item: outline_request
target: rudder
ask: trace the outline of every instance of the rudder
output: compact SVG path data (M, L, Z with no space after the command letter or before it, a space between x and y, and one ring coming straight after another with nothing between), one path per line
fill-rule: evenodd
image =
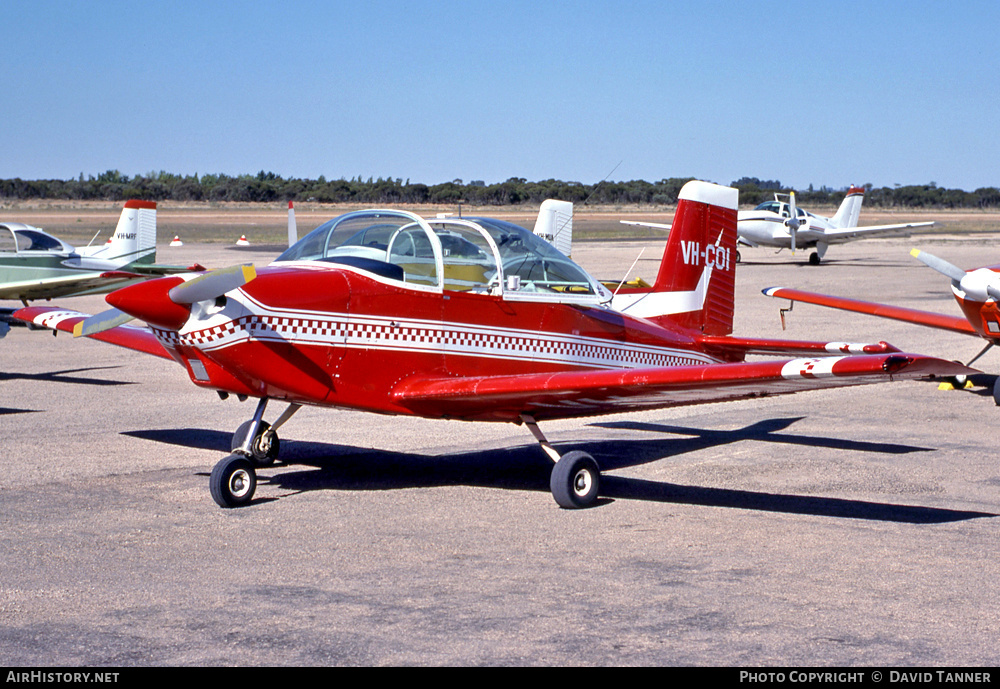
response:
M616 295L613 306L624 312L656 321L666 321L708 335L726 335L732 332L734 306L736 235L738 189L693 180L685 185L679 195L677 208L655 283L651 290L626 292Z
M156 233L156 203L148 201L128 200L124 205L115 230L110 240L103 247L85 253L90 257L112 262L120 266L136 262L149 265L155 261Z
M852 185L849 189L843 201L835 215L830 220L830 224L836 228L849 228L857 226L865 189Z

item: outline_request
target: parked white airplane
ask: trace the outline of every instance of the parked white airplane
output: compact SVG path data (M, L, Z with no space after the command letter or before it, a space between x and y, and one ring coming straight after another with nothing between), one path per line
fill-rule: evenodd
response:
M830 245L879 236L908 236L911 228L931 226L934 221L858 227L857 223L865 189L851 186L836 214L830 218L816 215L796 206L794 192L787 194L776 194L773 201L764 202L751 211L739 211L738 216L738 244L751 247L765 246L791 249L793 254L798 248L816 248L809 258L809 264L819 265ZM737 251L737 262L741 257Z

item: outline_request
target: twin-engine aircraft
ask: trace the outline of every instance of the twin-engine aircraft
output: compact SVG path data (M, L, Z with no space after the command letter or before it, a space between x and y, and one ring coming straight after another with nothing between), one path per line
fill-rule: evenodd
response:
M303 405L349 408L386 414L525 424L554 463L549 486L558 505L571 509L593 505L600 492L600 468L592 455L579 450L561 455L546 439L538 423L554 419L760 397L806 390L908 379L930 379L972 372L960 364L902 352L888 344L802 342L732 337L738 190L695 181L683 188L655 284L650 289L624 288L614 294L551 245L519 226L490 218L423 218L404 211L372 210L349 213L322 224L263 269L247 266L158 279L129 286L106 297L113 310L93 317L60 308L30 307L16 313L24 320L178 361L194 384L220 394L259 398L255 414L233 434L231 455L220 460L211 473L210 493L221 507L245 506L254 497L257 468L273 463L279 454L278 429ZM271 426L263 418L271 399L289 405ZM782 355L793 359L746 362L747 354ZM148 329L122 323L131 317L147 322Z
M1000 341L1000 264L967 271L924 251L913 249L911 255L951 279L951 289L964 317L959 317L907 308L838 297L782 287L774 287L763 290L764 295L813 304L907 322L919 325L982 338L987 341L986 347L970 361L969 366ZM995 402L1000 406L1000 378L994 384L992 392Z
M797 249L815 248L809 259L810 264L819 265L831 244L839 244L861 239L882 236L907 236L910 229L931 226L934 222L924 222L858 227L857 224L863 200L864 189L852 185L835 215L829 218L816 215L796 206L794 191L788 194L775 194L773 201L764 202L751 211L739 211L737 224L739 244L751 247L767 246L790 249L794 254Z
M17 222L0 222L0 299L16 299L26 303L33 300L106 293L136 280L173 273L203 269L199 266L185 267L159 265L155 263L156 237L156 202L130 200L125 203L113 235L106 244L76 248L36 227Z

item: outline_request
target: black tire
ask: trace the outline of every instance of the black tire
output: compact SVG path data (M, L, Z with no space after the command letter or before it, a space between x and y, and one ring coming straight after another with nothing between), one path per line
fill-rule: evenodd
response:
M241 454L233 454L217 462L210 476L210 491L213 498L219 506L226 508L246 505L252 500L256 486L256 477L254 467L250 460Z
M992 395L996 406L1000 406L1000 377L998 377L993 386L992 391Z
M600 490L600 472L597 462L587 452L573 451L562 456L553 468L550 478L550 489L555 500L562 508L572 509L588 507L595 503Z
M809 260L810 265L820 265L821 260L818 254L815 252L810 255Z
M276 433L270 434L270 441L265 444L264 433L271 427L267 422L261 422L258 433L251 446L251 453L250 458L256 467L270 466L276 461L280 453L280 440ZM231 443L231 451L235 452L242 449L245 438L252 424L252 419L242 423L233 435Z
M735 259L736 263L741 263L741 253L737 250L735 254Z

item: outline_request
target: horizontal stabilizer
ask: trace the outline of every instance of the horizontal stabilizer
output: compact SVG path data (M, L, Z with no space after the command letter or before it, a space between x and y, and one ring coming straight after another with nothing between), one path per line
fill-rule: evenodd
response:
M710 337L706 336L698 340L709 352L717 352L726 357L753 355L790 356L802 355L821 356L839 356L851 354L876 354L900 352L900 350L887 342L869 343L826 342L779 340L731 337Z
M669 231L673 225L669 224L657 223L641 221L637 221L621 220L620 223L626 225L644 227L648 228Z

